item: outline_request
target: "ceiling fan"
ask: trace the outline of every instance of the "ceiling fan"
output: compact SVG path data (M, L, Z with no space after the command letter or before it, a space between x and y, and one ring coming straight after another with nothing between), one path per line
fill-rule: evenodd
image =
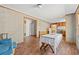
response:
M40 8L42 7L42 4L37 4L36 6Z

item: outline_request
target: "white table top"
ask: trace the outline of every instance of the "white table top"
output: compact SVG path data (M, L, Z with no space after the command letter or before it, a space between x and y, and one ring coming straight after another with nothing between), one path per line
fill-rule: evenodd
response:
M42 37L45 37L54 38L58 36L63 35L58 33L53 34L54 33L50 34L42 35Z

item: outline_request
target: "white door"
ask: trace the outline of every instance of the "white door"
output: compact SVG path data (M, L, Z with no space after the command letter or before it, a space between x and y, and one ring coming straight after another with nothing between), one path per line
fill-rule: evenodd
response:
M25 38L26 36L30 36L31 34L31 20L27 19L26 18L24 25L24 34Z

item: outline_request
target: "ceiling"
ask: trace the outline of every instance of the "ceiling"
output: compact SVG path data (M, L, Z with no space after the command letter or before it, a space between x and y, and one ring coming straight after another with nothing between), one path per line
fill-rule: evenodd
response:
M76 10L78 5L77 4L42 4L42 7L40 8L36 6L37 4L4 4L3 6L10 8L26 14L28 15L34 16L40 18L41 20L44 20L49 22L54 22L55 21L61 20L61 17L65 16L66 14L75 13ZM60 18L60 19L59 19Z

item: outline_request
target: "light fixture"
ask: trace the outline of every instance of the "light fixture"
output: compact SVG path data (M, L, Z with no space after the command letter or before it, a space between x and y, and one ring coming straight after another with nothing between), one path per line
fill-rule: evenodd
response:
M37 7L41 8L42 6L42 4L37 4Z

